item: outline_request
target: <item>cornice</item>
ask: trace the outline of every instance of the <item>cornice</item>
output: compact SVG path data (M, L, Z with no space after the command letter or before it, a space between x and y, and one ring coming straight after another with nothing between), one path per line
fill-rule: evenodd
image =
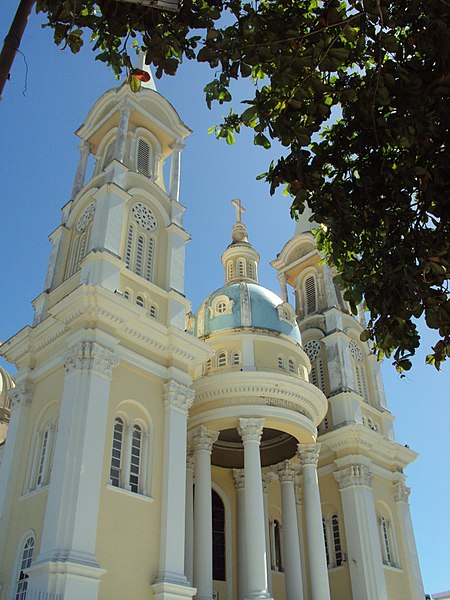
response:
M417 458L418 454L410 449L384 437L379 433L371 430L360 424L352 424L327 433L326 436L321 436L322 449L321 458L328 458L333 457L337 453L342 453L349 452L353 454L362 454L370 458L375 462L383 462L388 463L402 469L412 462Z

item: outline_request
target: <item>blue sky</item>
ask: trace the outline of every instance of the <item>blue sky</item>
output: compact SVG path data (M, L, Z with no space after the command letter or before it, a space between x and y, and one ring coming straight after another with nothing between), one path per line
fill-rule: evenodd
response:
M26 69L24 58L18 54L0 106L0 281L0 340L5 340L32 320L31 302L42 290L50 248L47 236L59 225L61 208L70 197L78 156L78 138L73 134L95 101L106 89L118 85L112 73L87 50L75 56L54 46L50 30L41 30L39 18L33 14L21 46L28 66L27 89L23 96ZM230 241L234 212L229 201L239 195L247 211L244 217L252 244L261 253L260 283L278 293L276 274L269 264L293 233L294 225L289 216L289 199L279 194L271 198L266 183L255 181L255 176L264 171L277 151L254 147L251 136L244 133L231 148L206 132L229 109L225 106L208 111L201 91L211 74L206 66L184 64L178 76L157 82L157 89L172 102L184 121L194 132L188 139L182 158L181 202L187 207L185 225L192 236L186 259L186 292L195 309L207 294L224 283L220 255ZM449 513L450 481L449 457L450 393L449 364L439 373L424 364L424 356L434 340L422 327L423 348L411 373L401 381L388 361L382 366L389 408L396 416L396 439L421 454L407 471L411 494L411 508L426 592L433 593L450 589ZM0 38L4 39L17 3L9 1L0 5ZM236 91L245 97L245 88L238 86Z

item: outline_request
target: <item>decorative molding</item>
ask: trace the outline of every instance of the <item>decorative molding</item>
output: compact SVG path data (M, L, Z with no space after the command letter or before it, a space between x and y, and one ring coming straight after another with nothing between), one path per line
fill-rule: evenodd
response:
M33 385L31 381L27 379L23 380L25 381L20 382L13 388L8 391L8 398L10 409L12 410L20 405L31 404L33 391Z
M277 475L280 482L279 484L290 483L294 484L298 471L298 466L294 464L289 460L286 460L278 464L273 467L274 471Z
M307 444L298 444L297 448L298 448L297 454L303 467L308 465L312 465L315 467L317 467L321 445L320 443L311 443Z
M265 418L244 418L240 417L239 420L239 424L238 431L244 443L251 441L255 441L259 444L262 436L264 423Z
M397 502L402 502L409 503L410 489L404 481L398 481L393 483L394 489L394 500Z
M76 226L76 231L80 232L84 231L88 223L92 219L96 209L96 202L90 202L83 211L78 219Z
M194 450L193 448L189 448L187 452L186 461L186 469L193 471L195 466Z
M187 413L193 403L195 396L195 392L190 388L173 380L169 380L163 387L164 391L164 405L166 409L171 408L177 409Z
M209 429L202 424L198 429L193 432L191 440L195 448L195 452L202 451L206 451L210 453L212 452L213 445L217 440L219 436L219 432Z
M245 476L244 469L233 469L233 477L234 483L236 490L243 490L245 487Z
M112 370L118 364L119 359L114 353L95 342L85 341L70 349L66 355L64 363L64 367L67 373L71 373L75 370L83 370L92 371L110 378L112 377Z
M366 465L360 465L352 465L349 467L341 470L334 473L334 476L339 485L340 490L342 490L354 486L364 486L371 487L374 475Z
M268 488L271 482L275 477L275 473L274 473L270 471L262 474L262 479L263 493L268 493Z

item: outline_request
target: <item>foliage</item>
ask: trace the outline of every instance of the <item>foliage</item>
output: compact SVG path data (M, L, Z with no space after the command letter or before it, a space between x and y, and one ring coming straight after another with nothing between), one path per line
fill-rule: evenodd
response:
M254 143L268 149L274 139L286 147L286 155L279 158L263 176L270 183L271 193L282 184L293 197L292 214L297 216L308 202L316 221L324 224L318 233L318 245L341 274L338 279L353 310L363 297L371 317L363 339L373 338L378 356L392 356L398 371L407 370L420 340L414 320L424 315L427 326L438 331L438 340L427 360L438 368L450 353L450 301L448 295L450 255L449 241L450 183L448 160L450 148L450 2L446 0L257 0L248 3L237 0L184 0L178 13L169 13L135 4L105 0L37 0L37 10L46 13L57 44L66 44L76 53L82 44L83 31L90 31L99 60L109 63L118 75L125 64L128 42L138 34L139 46L146 49L148 59L156 68L156 76L175 74L184 57L210 64L215 76L205 89L207 105L231 101L230 85L234 79L247 78L254 82L254 95L239 114L232 110L214 132L231 144L242 126L254 129Z

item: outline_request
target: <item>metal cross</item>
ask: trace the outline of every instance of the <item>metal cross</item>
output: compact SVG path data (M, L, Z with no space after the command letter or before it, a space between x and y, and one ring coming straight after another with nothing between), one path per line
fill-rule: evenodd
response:
M235 207L236 211L236 222L242 222L242 215L245 211L245 209L241 203L241 202L240 198L236 198L231 201L231 204Z

